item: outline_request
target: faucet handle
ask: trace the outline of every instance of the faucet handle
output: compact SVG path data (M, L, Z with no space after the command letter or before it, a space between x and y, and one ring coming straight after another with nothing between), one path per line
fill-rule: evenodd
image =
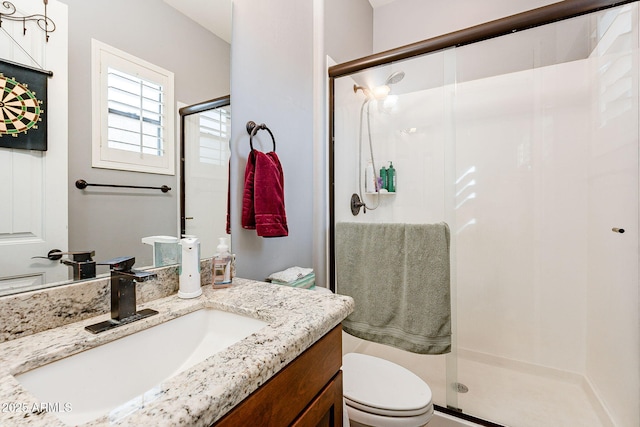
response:
M109 265L111 270L124 272L128 272L132 270L132 268L135 263L135 257L131 256L121 256L123 257L118 257L102 262L98 263L98 265Z
M47 254L47 256L34 256L30 258L33 259L40 258L44 259L47 259L52 261L56 261L61 259L64 252L58 249L51 249Z

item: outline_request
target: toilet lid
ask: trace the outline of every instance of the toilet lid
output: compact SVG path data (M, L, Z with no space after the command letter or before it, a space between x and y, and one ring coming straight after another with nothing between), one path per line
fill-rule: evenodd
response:
M348 405L354 403L362 409L377 413L400 412L420 413L428 410L432 403L432 393L428 385L420 378L405 368L387 360L359 353L349 353L343 356L343 393Z

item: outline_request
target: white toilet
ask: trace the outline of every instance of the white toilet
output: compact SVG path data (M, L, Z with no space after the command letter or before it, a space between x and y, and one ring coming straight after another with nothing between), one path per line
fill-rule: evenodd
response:
M432 417L434 410L431 390L425 382L406 368L384 359L359 353L347 353L343 358L343 390L344 400L343 427L421 427L426 425ZM314 291L328 293L333 293L325 288L315 286Z
M418 427L425 426L430 420L434 412L431 389L424 381L407 369L392 362L377 357L356 353L349 353L343 356L343 394L346 405L350 427L370 426L375 427Z

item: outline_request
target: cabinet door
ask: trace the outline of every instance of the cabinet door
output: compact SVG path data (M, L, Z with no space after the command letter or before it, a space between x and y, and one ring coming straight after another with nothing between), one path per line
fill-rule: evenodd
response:
M293 427L342 427L343 423L342 386L342 371L339 371L333 379L326 386L322 391L309 405L305 410L292 424Z

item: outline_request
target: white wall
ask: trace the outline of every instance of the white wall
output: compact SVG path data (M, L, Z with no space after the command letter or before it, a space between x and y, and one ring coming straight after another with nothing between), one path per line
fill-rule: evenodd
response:
M458 296L459 346L465 349L564 370L583 373L585 366L585 293L587 260L586 229L587 186L586 161L589 115L589 81L584 64L574 62L549 68L544 68L465 83L456 89L456 166L457 176L473 168L473 172L455 187L461 193L456 197ZM461 190L471 179L475 183Z
M336 63L340 63L373 54L373 10L368 0L324 0L325 44L325 51Z
M413 0L396 0L389 4L374 9L374 29L373 46L374 52L379 52L438 36L487 22L558 2L558 0L493 0L475 1L461 0L435 1Z

